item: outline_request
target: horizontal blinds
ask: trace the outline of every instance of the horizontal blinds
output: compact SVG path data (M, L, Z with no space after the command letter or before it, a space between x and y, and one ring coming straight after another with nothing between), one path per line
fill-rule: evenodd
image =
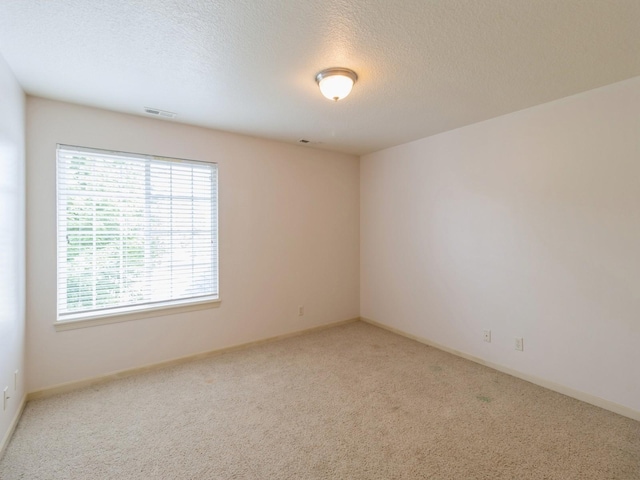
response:
M217 168L215 164L59 145L57 151L58 221L58 319L62 319L120 310L124 307L148 306L153 307L167 302L218 296L217 181Z

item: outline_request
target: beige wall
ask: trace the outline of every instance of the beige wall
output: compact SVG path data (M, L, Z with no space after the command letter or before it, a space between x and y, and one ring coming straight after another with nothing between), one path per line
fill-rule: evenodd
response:
M15 78L0 55L0 447L16 415L25 392L24 371L25 341L24 290L25 277L24 266L24 201L25 189L24 185L25 97ZM6 411L3 407L3 389L8 386L9 398ZM19 370L17 388L14 381L15 370Z
M640 77L362 157L361 162L361 315L371 319L490 362L640 411ZM524 337L524 352L514 351L514 337ZM483 329L492 329L493 343L483 343Z
M28 373L29 391L286 333L359 316L359 158L179 124L29 97L27 112L27 227ZM220 287L222 302L219 308L61 332L53 330L56 313L55 176L55 143L68 144L218 162L220 191ZM305 306L305 316L298 317L298 305Z

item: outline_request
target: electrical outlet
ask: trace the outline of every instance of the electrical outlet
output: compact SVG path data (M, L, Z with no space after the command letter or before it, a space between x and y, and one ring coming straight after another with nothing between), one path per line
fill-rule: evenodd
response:
M299 306L298 309L298 316L303 316L304 314L304 306Z
M6 411L7 407L8 401L10 398L8 395L8 392L9 388L8 386L4 388L3 397L3 411Z
M519 351L523 351L523 346L524 348L523 342L523 338L521 337L516 337L515 340L515 349Z
M491 330L484 330L483 333L483 337L484 341L490 343L491 341Z

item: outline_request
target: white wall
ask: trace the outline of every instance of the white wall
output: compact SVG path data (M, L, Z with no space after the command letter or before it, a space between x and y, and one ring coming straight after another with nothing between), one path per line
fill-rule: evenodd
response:
M362 316L484 360L640 411L640 77L362 157L361 162L361 310ZM514 348L514 337L524 336L525 351L517 352ZM483 343L482 329L492 329L493 343Z
M24 263L24 203L25 189L24 185L25 99L23 92L2 57L0 55L0 446L16 415L24 394L25 319L24 312L24 284L25 280ZM3 389L8 386L10 398L6 411L3 408ZM14 373L19 370L17 389L14 389Z
M179 124L29 97L27 103L27 275L28 373L29 391L286 333L359 316L359 158ZM55 143L67 144L219 162L220 286L222 302L219 308L61 332L53 330L56 313ZM297 305L305 306L305 315L299 318Z

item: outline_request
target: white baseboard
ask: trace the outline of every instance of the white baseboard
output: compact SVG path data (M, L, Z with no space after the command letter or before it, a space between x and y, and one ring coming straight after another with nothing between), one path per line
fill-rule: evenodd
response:
M27 402L27 395L25 394L22 399L19 407L4 437L0 443L0 458L1 460L9 443L11 439L21 417Z
M497 363L491 362L437 343L425 338L411 334L395 328L364 317L360 317L361 321L376 326L394 333L444 351L499 371L576 399L602 408L635 420L640 421L640 411L631 408L560 384L532 375L526 374Z
M27 401L44 398L90 386L102 384L115 380L151 371L169 367L192 361L209 357L232 351L255 346L330 328L358 321L360 317L331 323L285 334L274 336L259 340L230 346L177 358L165 361L110 373L98 376L56 385L28 393L27 396Z

